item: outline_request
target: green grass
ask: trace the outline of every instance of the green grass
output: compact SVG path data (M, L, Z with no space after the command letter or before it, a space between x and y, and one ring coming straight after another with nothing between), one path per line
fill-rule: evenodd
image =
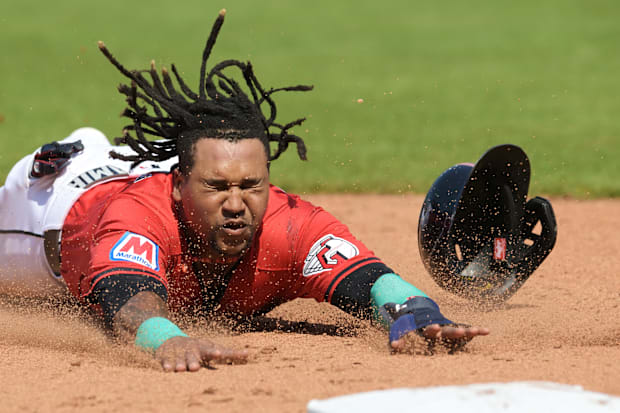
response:
M226 6L228 14L211 62L226 58L251 59L264 86L279 86L303 83L316 85L314 92L276 94L282 123L303 115L309 118L297 131L308 143L310 163L298 161L293 147L272 166L272 181L292 191L425 192L436 177L454 163L476 160L490 145L513 143L522 146L532 161L532 194L567 195L582 198L620 196L620 3L612 0L484 1L323 1L304 2L262 1L207 2L121 1L89 2L73 0L27 1L6 3L0 16L0 120L0 179L19 158L42 143L68 135L72 130L85 125L97 127L110 137L116 136L126 122L118 117L124 103L114 87L124 79L98 52L95 41L103 39L115 55L130 68L146 68L152 58L160 65L177 64L192 85L197 83L200 56L208 31L219 9Z

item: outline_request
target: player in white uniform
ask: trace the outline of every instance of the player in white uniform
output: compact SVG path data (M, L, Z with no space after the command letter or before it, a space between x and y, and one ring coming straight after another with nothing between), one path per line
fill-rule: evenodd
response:
M16 292L23 296L46 296L64 294L66 287L59 273L58 264L58 245L64 220L73 203L88 189L103 182L132 175L137 176L151 171L162 170L168 171L176 162L176 158L161 163L145 162L132 169L130 162L111 158L108 153L112 150L121 153L132 153L129 147L112 146L103 133L93 128L79 128L58 144L81 142L82 150L73 154L59 172L37 177L32 176L33 164L40 149L24 157L12 168L7 177L4 186L0 187L0 293Z

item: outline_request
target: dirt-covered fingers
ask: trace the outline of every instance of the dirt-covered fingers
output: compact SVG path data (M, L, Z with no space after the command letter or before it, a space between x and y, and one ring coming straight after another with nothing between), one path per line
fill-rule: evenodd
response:
M199 370L202 366L200 361L198 352L193 350L189 350L176 354L174 361L174 369L169 369L170 363L166 365L162 364L165 371L170 371L181 372L190 371L194 372Z
M473 326L475 327L469 327L465 328L465 337L469 338L473 338L477 336L484 336L490 334L490 330L487 328Z
M198 348L171 348L166 351L157 353L156 356L159 360L164 371L169 372L198 371L202 365Z
M192 350L186 351L184 359L177 363L177 367L176 371L186 371L186 370L194 372L199 370L202 366L199 353L196 348L196 350Z
M390 342L390 349L392 353L415 354L420 355L424 355L429 354L429 347L430 339L423 337L416 332L409 332L397 340Z
M433 330L433 345L438 344L445 349L447 349L449 353L454 353L463 350L466 344L474 338L474 337L487 335L491 332L486 328L474 326L460 325L456 325L452 326L441 326L438 333L435 327Z
M212 361L220 363L233 364L243 364L247 362L248 356L248 352L244 350L240 350L232 349L216 345L208 341L203 342L205 343L201 343L201 357L204 363L208 363Z
M391 342L390 347L391 351L395 353L420 354L432 354L441 348L445 349L450 353L462 350L467 343L477 336L489 335L489 331L487 328L462 325L449 325L441 326L438 324L433 324L426 327L419 332L410 332L399 339Z
M473 326L459 325L449 325L441 326L437 324L433 324L428 326L423 330L422 335L427 338L432 339L471 339L477 336L488 335L490 331L486 328Z

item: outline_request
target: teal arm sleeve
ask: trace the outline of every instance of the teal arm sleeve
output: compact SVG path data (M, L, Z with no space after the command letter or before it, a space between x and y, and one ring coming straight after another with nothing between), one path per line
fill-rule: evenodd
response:
M147 351L155 351L164 342L172 337L181 336L188 337L176 324L163 317L152 317L143 322L140 326L137 331L135 342L136 346Z
M416 296L428 297L426 294L394 273L389 273L381 276L374 284L370 291L371 299L371 303L375 317L379 321L385 324L386 321L381 318L377 310L387 303L403 304L409 297Z

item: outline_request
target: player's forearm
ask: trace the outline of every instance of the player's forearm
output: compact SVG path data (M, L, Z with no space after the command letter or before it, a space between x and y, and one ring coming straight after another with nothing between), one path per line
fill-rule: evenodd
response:
M113 318L113 329L115 333L122 341L131 342L135 340L138 329L146 320L155 317L159 317L168 318L168 313L167 304L160 296L153 292L149 291L142 291L130 298L118 311Z
M372 311L374 318L386 327L392 323L391 318L387 318L385 311L386 306L403 304L413 297L424 297L428 298L428 295L416 287L404 280L396 274L384 274L375 282L370 291L370 295Z
M384 271L377 274L376 269L370 266L366 266L344 278L336 287L331 298L331 303L344 311L361 318L374 319L387 327L391 322L383 319L379 310L389 303L396 304L402 304L412 297L428 297L425 293L395 274L387 267L379 268Z
M412 332L421 333L422 329L433 324L448 325L453 323L442 315L438 305L423 292L395 274L385 274L374 283L370 291L371 303L375 319L389 330L389 343L395 342L404 336Z
M368 277L353 277L345 279L337 286L332 299L332 304L338 305L342 309L355 315L376 320L390 331L390 341L395 340L410 331L417 331L431 324L438 324L443 325L453 323L442 315L437 304L423 292L394 273L383 273L370 282Z

